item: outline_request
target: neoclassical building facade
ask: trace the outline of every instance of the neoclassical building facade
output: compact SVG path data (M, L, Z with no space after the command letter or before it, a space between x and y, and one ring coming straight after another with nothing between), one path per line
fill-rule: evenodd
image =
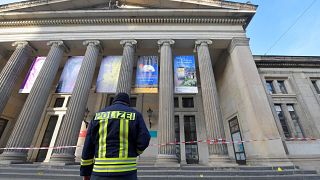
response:
M150 146L138 160L142 162L153 163L159 166L178 166L182 164L204 164L214 166L233 166L237 164L264 165L291 165L298 162L319 161L320 157L320 102L320 84L319 57L252 56L245 29L256 12L257 5L225 1L149 0L104 1L100 0L35 0L9 4L0 6L0 112L1 148L0 163L13 163L36 162L71 164L78 161L86 131L86 125L94 116L95 112L111 103L116 92L126 92L131 94L131 106L142 112L152 137ZM44 149L37 147L50 147Z

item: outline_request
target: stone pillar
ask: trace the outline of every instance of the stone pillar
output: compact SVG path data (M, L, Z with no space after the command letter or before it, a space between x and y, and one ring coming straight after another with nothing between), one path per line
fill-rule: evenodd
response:
M198 55L199 68L201 84L202 98L204 110L204 114L206 125L207 139L221 138L225 139L224 129L219 102L214 74L208 45L212 44L212 40L198 40L195 42ZM226 144L208 144L209 152L209 161L221 161L221 159L226 159Z
M3 111L9 99L15 84L29 57L33 49L29 46L28 42L22 41L24 42L16 42L11 45L16 46L17 46L14 52L2 70L0 74L0 116ZM0 58L1 60L1 55Z
M282 94L282 93L277 80L272 80L272 84L274 88L275 94Z
M60 62L62 58L64 53L67 49L62 41L52 41L47 43L51 47L50 51L36 80L17 120L15 126L6 146L7 147L30 147L35 132L38 125L50 92L52 85L54 79L58 70ZM28 150L5 150L3 154L0 157L1 163L20 163L26 161L27 155Z
M87 49L75 84L66 114L64 119L62 122L56 142L56 146L72 146L77 144L79 133L84 116L87 106L87 102L92 82L99 53L100 49L100 41L85 41L83 45L87 45ZM69 164L75 162L75 148L65 148L63 149L57 149L53 150L53 154L51 157L50 162Z
M228 65L232 70L232 77L235 84L232 98L235 106L235 112L239 122L243 140L259 140L244 143L244 147L246 152L247 163L254 165L266 165L270 166L287 165L293 165L287 158L285 150L278 130L275 121L263 84L259 76L259 74L249 46L249 39L244 37L242 38L233 38L228 48L229 55L226 60Z
M320 80L316 80L316 85L318 88L320 92ZM1 111L0 110L0 112L1 112Z
M123 45L123 55L122 59L121 66L118 83L117 88L117 93L122 92L124 92L130 95L131 93L132 76L133 70L134 59L135 45L138 42L135 40L124 40L120 41L120 44Z
M288 110L288 108L286 104L281 104L281 108L283 112L283 114L285 118L286 123L289 129L291 137L293 138L297 137L297 133L295 129L295 127L292 120L291 116Z
M178 166L177 161L175 150L175 144L167 144L170 143L175 142L174 114L174 101L173 70L173 63L171 46L175 42L172 40L159 40L158 43L160 46L160 70L159 103L159 116L158 133L159 131L158 139L158 143L162 145L159 147L157 160L156 165L161 166L163 165L168 166Z

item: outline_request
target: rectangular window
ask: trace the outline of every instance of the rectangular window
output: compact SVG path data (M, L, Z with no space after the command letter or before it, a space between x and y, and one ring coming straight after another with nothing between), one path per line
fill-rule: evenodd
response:
M288 94L287 90L285 86L284 80L278 80L277 82L279 87L282 94Z
M266 80L267 89L270 94L274 94L275 92L272 82L272 80L268 80L267 82Z
M318 86L317 81L320 81L320 80L312 80L312 83L317 93L320 94L320 87Z
M0 118L0 139L6 127L8 120Z
M185 140L186 142L195 141L191 143L186 143L185 147L186 155L186 160L187 164L198 164L199 162L198 146L197 141L197 134L196 127L195 116L184 116L184 128Z
M55 128L58 118L58 116L54 115L52 116L50 116L48 124L43 137L40 147L49 147ZM44 161L48 151L48 149L43 149L39 150L36 161L39 162L40 162Z
M174 97L174 106L175 108L179 108L179 102L178 97Z
M181 161L180 148L180 127L179 120L179 116L175 115L175 141L178 142L175 147L176 147L176 155L178 159L179 163Z
M130 100L130 107L136 107L137 98L135 97L131 97Z
M299 119L294 109L294 106L291 104L287 104L287 107L292 120L294 125L294 127L298 136L299 137L303 137L303 135L299 121Z
M193 108L194 106L194 101L192 97L190 98L182 98L182 104L184 108Z
M65 98L56 98L54 105L54 107L63 107L63 105Z
M284 114L280 105L281 104L275 104L275 106L274 106L280 121L281 127L282 125L283 132L286 138L290 138L291 136L289 130Z

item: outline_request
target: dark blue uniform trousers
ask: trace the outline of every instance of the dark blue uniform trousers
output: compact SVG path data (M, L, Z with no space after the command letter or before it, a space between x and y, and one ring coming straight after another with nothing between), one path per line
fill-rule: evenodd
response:
M90 180L137 180L137 173L133 173L135 174L132 174L124 176L99 176L91 175L91 176Z

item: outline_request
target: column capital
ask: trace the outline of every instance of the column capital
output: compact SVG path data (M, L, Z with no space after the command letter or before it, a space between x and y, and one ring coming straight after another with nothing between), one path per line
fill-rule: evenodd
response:
M27 48L31 50L32 51L36 51L36 49L31 46L28 41L17 41L13 43L12 42L12 46L18 46L15 48Z
M212 44L213 44L212 40L206 39L198 39L200 40L196 40L195 43L194 52L197 52L197 48L200 46L208 46Z
M235 47L238 46L249 46L249 40L251 39L244 37L235 37L234 39L233 37L229 45L228 50L230 52L232 52Z
M47 42L47 45L50 46L55 46L53 45L58 46L64 47L63 48L65 52L69 52L70 51L68 47L67 47L63 41L51 41Z
M98 40L85 40L83 43L84 46L97 46L100 52L104 51L103 50L102 43Z
M200 39L198 40L196 40L195 43L196 46L203 45L210 45L214 42L212 40Z
M176 42L174 40L170 39L161 39L163 40L158 40L157 42L159 46L164 45L169 45L169 46L174 44Z
M135 40L121 40L120 43L123 47L126 46L130 46L134 47L137 43L137 41Z

